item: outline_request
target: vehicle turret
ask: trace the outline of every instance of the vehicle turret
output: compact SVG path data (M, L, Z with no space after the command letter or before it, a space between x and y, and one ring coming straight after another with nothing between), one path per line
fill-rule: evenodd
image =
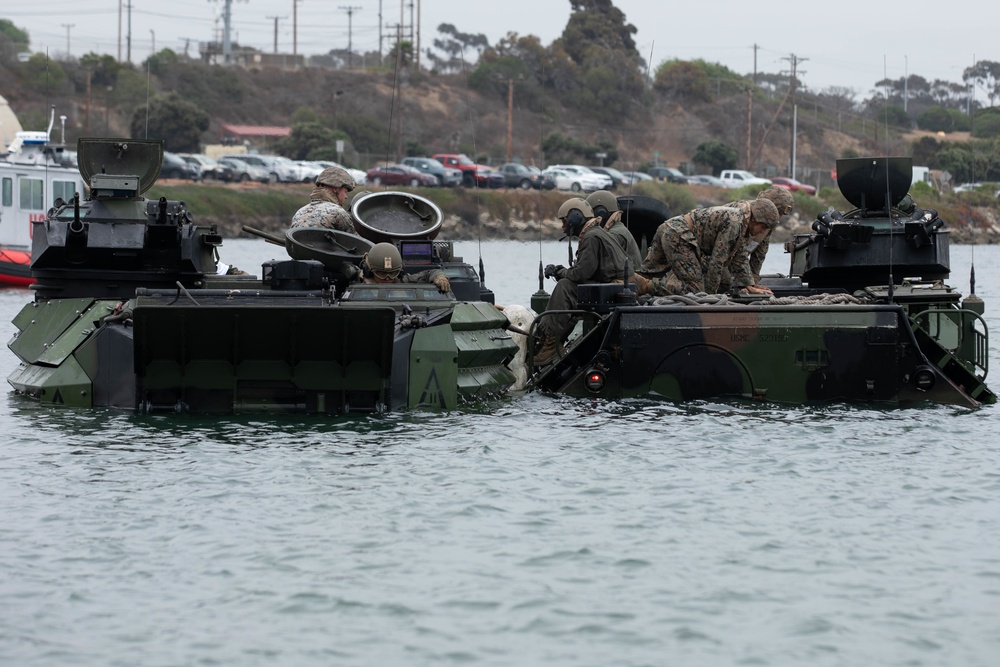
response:
M842 288L848 292L867 286L897 284L905 277L931 281L948 279L950 271L948 233L935 210L902 205L912 182L912 159L908 157L843 158L837 161L838 184L842 194L855 208L846 212L830 210L819 215L812 225L813 234L798 235L786 247L791 253L791 275L798 276L812 288Z
M159 140L101 139L81 138L78 142L79 170L90 190L89 197L82 201L78 192L72 202L57 202L45 220L34 223L32 272L36 280L34 288L39 298L82 296L105 298L130 298L138 287L170 287L179 282L186 287L199 287L206 274L215 274L217 265L217 248L222 242L214 227L196 226L183 201L150 200L142 195L156 182L163 159L163 142Z

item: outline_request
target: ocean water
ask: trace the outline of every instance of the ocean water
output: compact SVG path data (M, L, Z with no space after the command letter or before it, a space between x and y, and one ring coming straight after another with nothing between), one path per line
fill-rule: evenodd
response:
M7 393L0 400L0 665L172 666L457 665L659 666L664 665L995 665L1000 650L1000 408L970 410L944 406L885 411L855 406L794 407L746 402L603 402L529 395L453 414L411 413L343 418L143 416L117 411L48 409ZM458 243L467 262L483 265L498 303L523 303L537 288L537 262L565 263L566 247L553 243ZM1000 247L952 247L953 283L967 293L971 262L994 336L990 358L1000 360ZM284 251L258 240L226 240L222 259L249 270ZM28 290L0 290L0 327L9 339L11 318L30 297ZM776 245L765 269L786 271L787 258ZM0 362L5 377L16 364L7 350Z

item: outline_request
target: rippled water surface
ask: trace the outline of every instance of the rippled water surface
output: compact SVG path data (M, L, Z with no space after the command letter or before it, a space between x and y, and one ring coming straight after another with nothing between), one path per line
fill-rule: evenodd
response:
M111 410L49 410L7 394L0 397L3 455L0 459L0 665L737 665L994 665L1000 653L1000 409L928 408L880 411L854 406L792 407L744 402L676 404L647 401L604 403L529 395L467 412L340 418L141 416ZM500 303L525 303L537 286L538 246L494 242L483 246L488 281ZM1000 249L976 248L977 292L987 300L988 322L1000 337ZM225 241L223 258L249 269L282 250L256 241ZM30 296L25 290L0 291L0 324L9 338L10 319ZM953 283L966 291L971 247L952 248ZM543 261L559 263L566 249L546 243ZM479 244L460 244L467 261L478 263ZM788 257L773 249L767 266L781 271ZM4 350L0 371L10 373L15 357Z

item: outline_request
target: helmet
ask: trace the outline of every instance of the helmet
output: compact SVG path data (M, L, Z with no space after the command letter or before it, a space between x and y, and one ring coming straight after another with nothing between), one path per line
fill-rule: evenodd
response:
M402 269L403 262L399 251L394 244L386 242L375 244L365 255L363 260L368 269L374 274L376 278L385 281L394 281Z
M794 207L794 198L789 190L780 186L772 185L758 194L757 199L763 198L770 200L778 210L779 216L790 214Z
M326 185L335 188L346 186L349 191L354 189L356 184L353 178L344 168L334 166L324 169L314 182L318 185Z
M586 201L594 209L600 207L604 207L609 214L618 211L619 207L615 195L609 191L605 190L599 190L592 193L587 197Z
M587 219L593 218L594 214L592 207L582 198L576 197L566 200L560 207L558 213L558 218L562 221L564 233L571 235L577 235Z
M906 194L901 201L897 204L895 208L907 215L913 214L916 208L915 203L910 194Z
M776 226L780 217L777 209L770 199L764 198L759 198L751 201L750 210L752 216L755 222L766 225L769 230L773 230Z
M579 211L584 217L588 219L594 216L593 210L588 201L578 197L567 199L560 207L557 216L561 220L565 220L569 215L571 211L575 209Z

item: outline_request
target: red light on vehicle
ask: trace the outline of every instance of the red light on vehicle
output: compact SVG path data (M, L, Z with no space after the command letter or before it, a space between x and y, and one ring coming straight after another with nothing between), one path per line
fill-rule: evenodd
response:
M599 392L605 386L606 380L604 373L599 370L593 369L586 373L585 383L587 389L593 392Z

